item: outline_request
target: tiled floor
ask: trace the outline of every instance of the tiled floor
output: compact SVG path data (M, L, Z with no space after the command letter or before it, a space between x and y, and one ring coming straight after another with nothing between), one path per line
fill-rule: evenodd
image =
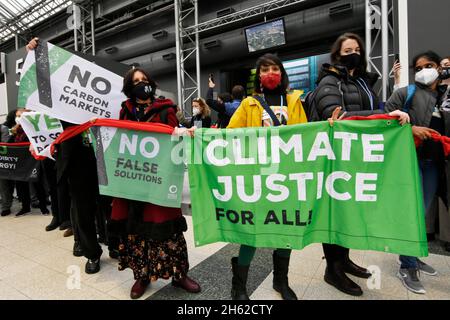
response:
M0 218L0 300L5 299L129 299L129 291L134 281L130 270L118 272L116 260L109 259L105 246L101 262L101 271L93 275L84 274L85 258L77 258L72 255L73 238L63 238L62 231L45 232L44 228L50 222L51 217L34 213L18 218L11 216ZM438 270L439 277L420 276L427 291L426 295L417 295L409 293L395 276L398 267L397 256L383 253L358 251L354 250L351 254L354 261L366 266L378 266L381 271L380 289L368 289L366 280L353 278L364 289L364 296L355 298L341 293L323 281L325 266L320 245L311 245L303 250L293 252L289 277L291 286L299 298L307 300L314 299L337 300L344 299L450 299L450 257L434 255L424 259ZM189 229L185 234L188 245L191 269L227 245L223 243L197 248L193 246L192 222L189 216L187 218ZM272 274L270 274L251 295L251 299L280 299L279 295L272 288ZM159 280L150 287L141 299L146 299L170 283ZM78 289L76 284L77 274L81 280ZM214 283L202 283L203 287Z

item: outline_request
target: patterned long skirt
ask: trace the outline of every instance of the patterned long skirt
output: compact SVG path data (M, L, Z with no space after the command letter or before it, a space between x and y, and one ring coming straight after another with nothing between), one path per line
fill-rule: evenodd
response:
M182 232L174 235L169 239L161 241L149 239L136 235L130 235L119 244L119 270L123 270L129 267L133 271L135 280L142 279L148 279L155 282L158 278L168 279L172 277L176 280L178 280L186 275L189 269L187 246Z

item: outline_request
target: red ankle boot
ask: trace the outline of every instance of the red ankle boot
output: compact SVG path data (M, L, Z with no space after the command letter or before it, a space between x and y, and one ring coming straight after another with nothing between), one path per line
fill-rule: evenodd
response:
M139 298L145 293L146 289L150 283L150 281L148 280L138 279L134 284L131 289L130 295L131 299L137 299Z
M192 279L187 276L183 277L178 280L172 280L172 285L175 287L180 287L187 291L187 292L194 293L199 293L201 290L200 285Z

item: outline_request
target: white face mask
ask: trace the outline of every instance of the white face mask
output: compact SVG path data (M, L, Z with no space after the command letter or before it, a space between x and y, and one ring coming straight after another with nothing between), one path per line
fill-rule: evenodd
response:
M193 116L197 116L196 115L200 114L200 109L196 107L194 107L193 110Z
M19 124L19 121L20 117L16 117L15 120L16 124Z
M418 72L417 72L415 77L415 81L421 84L428 86L432 84L438 79L439 75L437 69L433 68L425 68Z

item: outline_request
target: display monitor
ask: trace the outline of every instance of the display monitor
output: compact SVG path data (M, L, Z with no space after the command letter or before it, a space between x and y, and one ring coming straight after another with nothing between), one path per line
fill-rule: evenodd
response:
M245 29L245 33L249 52L253 52L260 51L275 47L278 47L286 44L285 27L283 18L279 19L252 26Z

